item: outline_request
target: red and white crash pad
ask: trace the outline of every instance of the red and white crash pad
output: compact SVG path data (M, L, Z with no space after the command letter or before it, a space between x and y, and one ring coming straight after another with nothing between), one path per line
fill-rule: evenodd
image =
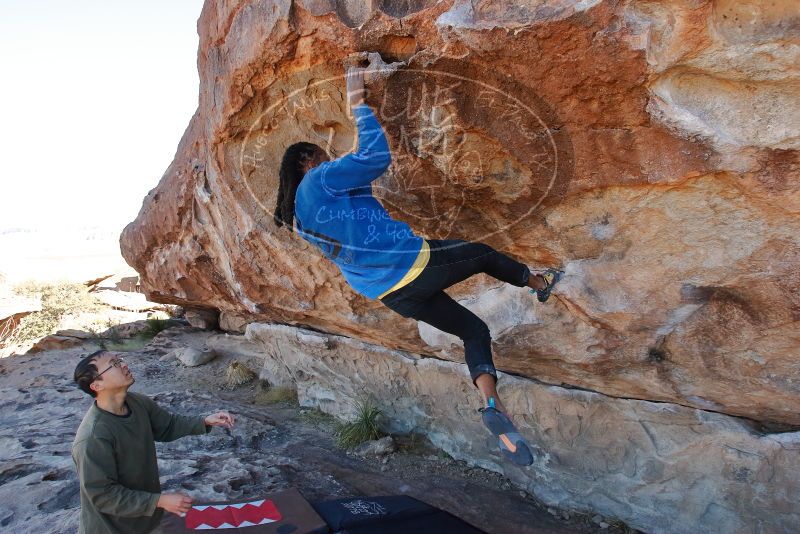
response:
M283 518L272 500L265 500L261 500L244 503L198 505L192 507L185 517L186 528L195 530L204 529L225 529L261 525L279 521Z
M173 514L166 514L160 526L160 532L179 534L204 530L221 530L227 532L244 532L255 534L281 534L285 533L300 534L319 534L329 532L327 525L296 489L290 489L285 491L241 502L216 502L195 504L185 517L179 517Z

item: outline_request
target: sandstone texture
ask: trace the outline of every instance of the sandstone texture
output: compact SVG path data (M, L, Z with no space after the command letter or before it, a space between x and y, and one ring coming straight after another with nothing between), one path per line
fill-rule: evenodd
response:
M35 342L27 352L32 354L48 350L64 349L80 345L87 339L81 335L77 336L70 333L76 330L66 330L58 333L46 336ZM88 332L82 334L91 335Z
M800 376L796 361L798 350L800 223L800 9L797 2L648 1L382 1L207 1L198 22L201 89L198 109L183 136L174 161L120 239L124 258L140 272L142 286L151 300L220 311L222 327L240 333L249 321L271 321L308 326L405 350L460 361L462 350L445 339L431 345L414 322L352 292L336 268L300 238L275 228L272 219L280 155L291 142L311 139L339 155L352 148L354 132L343 98L342 59L355 52L377 53L383 62L402 63L368 99L381 118L393 149L394 165L373 187L390 211L425 237L481 240L535 267L559 266L568 272L557 302L544 306L503 289L484 275L454 287L450 294L480 310L517 308L494 333L498 366L521 375L591 389L608 395L664 401L786 425L800 425Z
M353 148L355 131L345 103L342 61L358 53L386 66L376 78L367 98L386 131L394 160L372 189L393 216L408 222L419 236L486 242L534 268L559 267L567 273L554 299L542 305L524 291L481 275L450 288L449 294L486 319L492 331L497 368L540 385L513 390L538 402L517 409L575 411L589 424L597 418L618 421L622 440L646 430L623 414L655 405L660 423L695 444L690 447L634 441L642 470L647 458L696 477L705 472L700 456L727 474L725 444L746 451L763 446L758 461L784 462L779 432L800 429L800 83L800 3L714 0L440 0L239 0L227 2L207 0L198 22L200 90L198 108L179 143L174 161L121 236L122 255L139 273L148 300L218 313L221 328L238 333L259 323L280 323L348 337L440 361L463 362L461 342L353 293L335 266L301 238L272 224L280 159L286 146L301 140L316 142L337 158ZM679 501L653 497L646 476L634 487L614 478L609 486L648 497L615 505L575 489L593 477L592 464L566 468L555 501L617 510L665 533ZM726 490L695 478L688 494L708 494L707 508L684 516L711 527L720 516L742 523L717 522L717 531L745 532L763 518L714 493ZM769 500L797 491L798 475L781 471L756 498ZM451 399L442 374L431 374L421 387L444 403ZM798 506L772 502L770 522L780 529ZM599 430L585 438L601 450L611 437ZM553 454L571 456L571 441L552 442ZM344 388L353 375L328 376ZM694 435L693 419L702 420L702 439ZM604 409L591 418L588 399ZM548 397L549 385L571 388ZM761 486L745 482L755 496Z
M739 418L664 403L612 398L597 393L548 385L505 374L500 377L499 390L520 430L534 446L535 462L528 468L520 468L500 458L496 441L482 425L476 409L482 405L464 365L392 350L348 338L280 325L250 324L246 336L263 347L266 357L261 377L276 385L296 387L300 403L346 418L353 418L355 400L370 394L384 414L389 431L421 433L452 456L501 473L549 505L596 511L606 516L621 518L629 525L650 533L691 533L795 532L800 520L800 487L796 474L800 466L800 432L764 435Z

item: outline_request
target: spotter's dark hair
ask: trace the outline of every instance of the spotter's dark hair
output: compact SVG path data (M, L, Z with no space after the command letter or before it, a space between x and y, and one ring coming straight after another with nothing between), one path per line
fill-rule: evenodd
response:
M77 365L74 372L74 380L80 389L95 398L97 393L91 389L90 385L98 376L98 370L94 361L108 351L101 349L90 354L82 359Z
M326 153L321 147L315 144L306 142L299 142L291 145L285 151L280 165L279 176L280 180L275 211L273 217L275 224L279 227L286 225L290 231L294 231L295 199L297 189L305 174L303 166L319 152Z

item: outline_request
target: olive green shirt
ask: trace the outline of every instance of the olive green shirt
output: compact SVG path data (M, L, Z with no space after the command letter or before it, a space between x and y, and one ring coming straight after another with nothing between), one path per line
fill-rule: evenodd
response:
M187 417L169 413L145 395L129 392L125 399L130 412L125 416L117 416L99 408L95 401L83 419L72 446L72 455L77 469L80 486L81 511L79 534L108 534L146 533L156 528L164 511L156 506L161 493L154 441L171 441L187 435L204 434L210 430L202 417Z

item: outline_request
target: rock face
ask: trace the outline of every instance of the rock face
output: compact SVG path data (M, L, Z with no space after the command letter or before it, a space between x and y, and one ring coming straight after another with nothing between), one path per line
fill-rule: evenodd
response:
M33 354L47 350L54 350L65 349L83 344L92 334L76 330L63 330L54 334L45 336L34 343L26 353Z
M373 396L392 431L423 433L452 456L501 473L549 505L594 510L606 516L622 518L626 523L649 533L713 532L718 533L768 532L793 532L800 523L800 487L796 474L800 466L800 432L764 436L742 419L664 403L612 398L591 392L563 388L502 374L498 389L520 430L534 447L535 462L530 468L520 468L501 459L495 438L483 427L476 411L481 403L464 365L387 349L348 338L278 325L250 324L246 336L263 347L266 357L261 377L277 385L296 387L301 405L313 406L345 418L354 417L354 401L365 394Z
M219 314L212 310L194 309L186 309L184 315L187 321L192 327L208 330L216 329L219 325Z
M769 431L800 426L800 269L800 3L794 1L612 0L494 1L208 0L198 21L200 90L198 109L180 142L175 159L121 238L122 255L139 272L148 300L219 311L221 326L237 332L256 322L279 322L354 337L392 349L459 362L464 358L459 342L354 293L334 266L307 242L272 223L280 158L287 146L301 140L316 142L337 158L354 147L354 127L345 106L342 60L356 52L378 53L383 62L400 67L373 87L368 98L389 138L394 163L372 187L392 215L409 223L419 236L483 241L534 267L558 266L567 272L556 298L544 305L482 274L447 291L490 322L498 368L522 377L594 391L610 406L619 398L666 403L661 422L719 414L752 419ZM581 396L540 398L578 411L586 404ZM734 504L718 502L707 510L707 523ZM715 432L724 440L726 424L705 426L710 443ZM565 489L563 499L586 499ZM654 463L662 452L649 448ZM446 390L427 383L446 399Z
M479 1L351 2L287 1L206 2L199 23L200 102L171 166L120 239L124 256L140 273L148 299L219 310L233 332L259 319L304 325L416 352L460 361L461 348L426 343L416 324L353 292L333 265L300 238L272 225L278 166L284 147L299 140L314 140L338 156L352 148L354 130L342 98L341 60L354 51L378 53L383 60L403 63L369 99L387 131L394 158L391 170L372 187L388 208L425 237L481 240L533 266L560 266L568 273L557 302L544 306L530 301L521 317L493 330L500 367L525 376L592 389L608 395L665 401L781 424L800 425L800 378L795 361L798 352L800 196L800 12L797 2L730 2ZM483 276L451 288L455 298L500 310L518 298Z

